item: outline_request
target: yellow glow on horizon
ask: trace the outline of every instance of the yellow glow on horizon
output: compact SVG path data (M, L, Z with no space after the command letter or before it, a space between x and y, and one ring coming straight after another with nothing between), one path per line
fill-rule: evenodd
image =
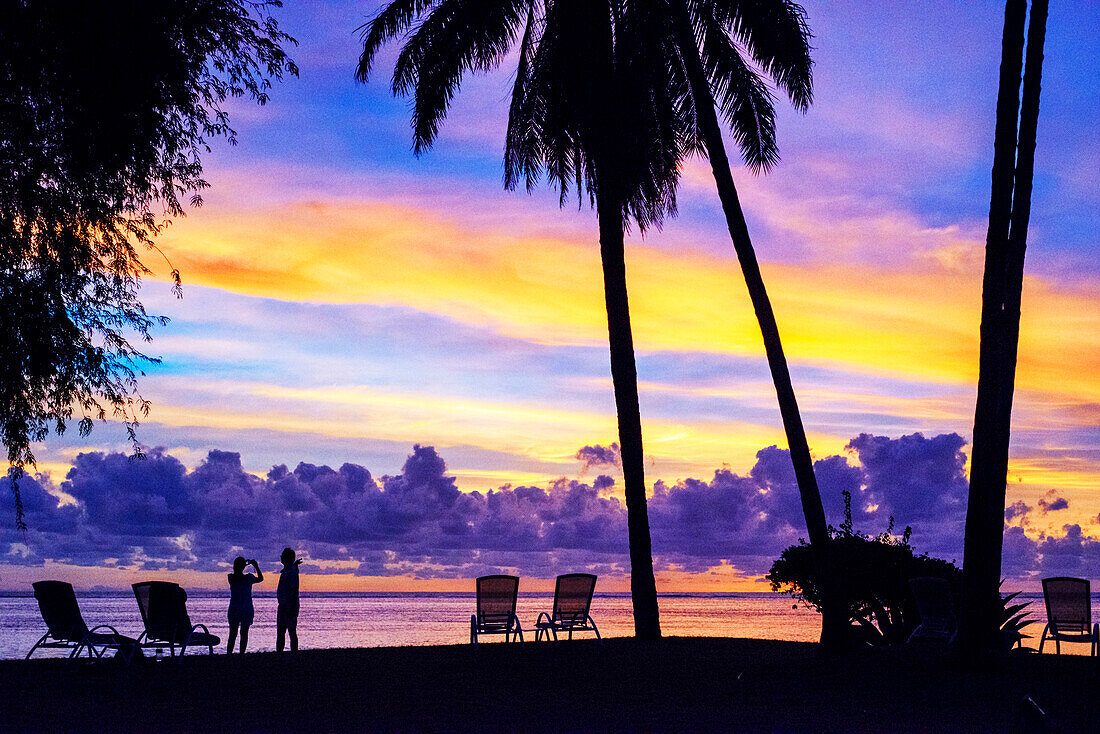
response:
M468 445L490 448L548 463L578 467L580 462L572 458L582 442L617 440L616 416L593 411L550 410L537 403L441 398L427 393L397 393L359 386L312 388L290 388L261 383L198 381L170 377L158 388L167 394L157 399L156 421L166 425L240 430L261 429L338 438L383 439L435 445L446 457L446 447ZM756 452L769 445L786 446L781 428L733 420L693 422L646 418L643 422L648 484L660 478L670 482L685 478L684 468L703 479L724 464L744 473L754 464ZM810 432L809 437L816 455L841 452L849 437ZM189 391L202 391L212 398L203 406L179 404L170 387L186 383ZM520 472L500 472L501 483L517 484L534 477L555 478L563 473ZM469 489L487 489L496 473L472 469ZM316 411L318 402L327 404L323 412Z

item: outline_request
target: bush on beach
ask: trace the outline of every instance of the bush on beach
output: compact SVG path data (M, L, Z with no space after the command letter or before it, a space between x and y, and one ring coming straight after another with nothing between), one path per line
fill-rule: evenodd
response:
M850 492L845 491L845 519L839 528L829 526L829 559L842 607L847 612L852 642L877 645L904 642L919 623L919 618L909 585L910 578L933 577L945 579L950 584L953 597L957 600L961 592L962 571L951 562L914 552L910 544L911 528L907 527L900 537L894 535L894 521L891 516L887 530L872 537L855 530L852 523ZM773 590L788 593L800 602L821 612L821 588L809 545L801 539L798 544L786 548L772 566L767 577Z

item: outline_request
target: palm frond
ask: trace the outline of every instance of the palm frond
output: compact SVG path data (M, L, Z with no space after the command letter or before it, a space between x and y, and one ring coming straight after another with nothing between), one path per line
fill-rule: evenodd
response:
M784 90L795 107L804 113L813 100L813 78L810 40L813 36L808 26L804 7L788 0L698 0L699 8L709 14L736 37L760 68Z
M464 74L468 71L486 71L498 65L514 41L519 27L525 18L529 0L443 0L429 14L402 48L395 65L393 89L395 95L414 94L412 121L414 133L414 151L418 154L433 143L442 120Z
M775 134L774 100L764 80L745 61L715 16L701 13L697 20L702 37L701 58L717 103L732 131L747 164L755 172L766 171L779 160Z
M374 57L381 46L407 30L420 15L437 4L438 0L395 0L380 10L372 20L356 29L361 32L361 38L364 48L359 60L355 76L358 81L365 84L368 80Z
M602 133L612 112L607 96L613 84L612 53L612 36L607 5L586 0L556 0L545 4L545 13L537 48L531 58L528 90L522 111L526 119L513 121L519 126L531 126L538 140L538 149L545 160L547 180L559 188L562 204L566 200L567 192L575 186L579 198L583 190L593 195L596 186L594 156L613 155Z
M505 148L504 175L504 186L510 190L514 189L519 178L524 177L527 191L531 191L540 177L543 157L536 132L541 118L532 107L532 99L527 95L534 53L539 41L539 28L536 24L535 5L529 8L527 20L519 51L519 58L510 106Z
M504 151L504 185L511 190L522 180L529 190L543 177L559 190L562 205L573 188L581 205L586 193L592 205L598 187L614 187L614 199L621 202L624 223L632 219L644 231L675 211L675 191L681 159L689 151L701 149L685 75L669 71L676 46L658 24L661 0L607 0L394 0L361 29L364 48L356 78L367 79L377 50L386 42L408 33L396 60L392 83L394 95L411 95L414 150L418 154L434 141L465 73L488 70L499 64L517 41L519 48ZM650 23L637 22L642 15L629 11L647 4Z

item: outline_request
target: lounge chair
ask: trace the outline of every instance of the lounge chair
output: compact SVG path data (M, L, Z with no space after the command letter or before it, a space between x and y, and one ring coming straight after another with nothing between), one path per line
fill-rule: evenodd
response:
M220 644L220 638L210 633L207 627L201 624L192 625L186 609L186 592L178 585L171 582L153 581L132 584L145 629L139 639L142 646L148 648L169 648L171 657L175 656L177 645L182 657L189 646L206 646L212 655L214 646Z
M557 577L552 613L540 612L536 625L536 641L553 638L556 642L559 632L567 632L571 641L574 632L585 631L593 631L598 639L602 639L596 626L589 613L597 576L585 573L564 574Z
M89 629L82 617L72 585L64 581L48 580L33 583L34 593L48 631L32 646L25 659L29 659L37 649L71 649L69 658L77 658L85 650L90 659L101 659L107 650L114 650L116 656L129 663L136 654L140 655L140 648L136 640L119 634L115 628L109 625L100 625Z
M920 618L920 622L908 638L908 643L920 639L942 640L950 643L954 641L958 631L957 619L953 607L950 584L945 579L933 577L910 578L909 585L915 599Z
M1044 629L1039 648L1040 654L1048 635L1054 640L1057 654L1060 654L1060 642L1091 642L1091 656L1096 656L1100 642L1100 625L1091 623L1091 597L1089 580L1070 577L1053 577L1042 580L1048 623Z
M517 640L523 642L523 632L516 611L519 578L514 576L500 575L493 575L476 578L477 596L477 613L471 616L470 625L470 644L477 644L481 635L492 634L505 634L505 642Z

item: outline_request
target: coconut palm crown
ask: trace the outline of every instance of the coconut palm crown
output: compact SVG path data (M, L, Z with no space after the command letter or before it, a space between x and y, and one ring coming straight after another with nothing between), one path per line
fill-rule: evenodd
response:
M599 185L611 186L622 201L623 223L633 221L644 231L675 212L675 190L684 149L685 111L663 83L663 59L621 39L640 35L640 29L629 27L628 0L479 0L393 0L362 28L363 48L355 78L367 82L379 47L408 33L395 64L391 88L396 96L411 96L414 151L417 155L431 147L465 74L495 70L518 44L518 55L505 144L504 183L511 190L522 182L529 191L543 178L560 190L563 204L571 188L587 194L593 206Z

